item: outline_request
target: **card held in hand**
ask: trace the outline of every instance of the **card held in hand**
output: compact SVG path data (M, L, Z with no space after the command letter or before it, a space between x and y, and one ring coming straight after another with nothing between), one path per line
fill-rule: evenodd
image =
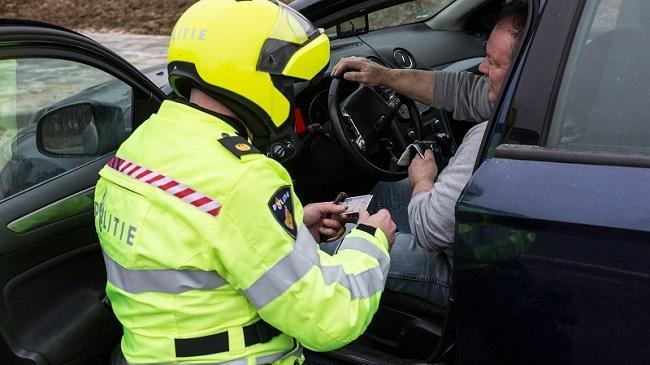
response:
M359 211L367 209L367 208L373 197L373 195L360 195L362 196L347 197L343 203L346 207L346 210L342 214L349 214L358 213Z

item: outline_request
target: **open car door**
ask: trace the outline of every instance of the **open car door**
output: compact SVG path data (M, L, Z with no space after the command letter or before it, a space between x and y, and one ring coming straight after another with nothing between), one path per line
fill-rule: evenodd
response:
M126 137L160 105L165 95L141 73L118 56L90 39L65 29L44 24L9 20L0 22L0 76L3 86L0 98L0 364L104 364L121 335L121 327L113 315L104 294L105 275L101 252L96 235L93 216L93 194L99 171Z
M455 275L454 279L457 347L460 364L644 364L650 362L650 316L648 311L650 294L650 184L650 131L648 102L650 71L646 64L649 57L650 3L643 0L599 1L547 0L536 30L527 38L503 95L501 106L484 142L483 160L456 206Z

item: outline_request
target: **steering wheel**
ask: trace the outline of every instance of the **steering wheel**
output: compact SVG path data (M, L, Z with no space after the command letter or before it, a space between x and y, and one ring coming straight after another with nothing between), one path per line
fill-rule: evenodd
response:
M353 163L369 176L386 181L393 181L405 178L408 174L407 167L397 167L397 161L408 145L412 142L422 138L422 123L420 114L414 101L398 94L390 88L383 86L375 88L345 80L340 77L334 77L331 83L328 96L328 109L335 140L351 159ZM341 101L344 90L358 84L355 90ZM405 107L408 111L408 117L404 115Z

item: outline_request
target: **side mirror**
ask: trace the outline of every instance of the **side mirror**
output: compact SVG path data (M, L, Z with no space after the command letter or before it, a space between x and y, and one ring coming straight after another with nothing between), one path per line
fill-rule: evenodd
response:
M56 107L43 113L37 120L37 144L39 152L56 157L84 157L101 156L116 149L122 141L125 131L122 111L120 107L94 102L80 102Z

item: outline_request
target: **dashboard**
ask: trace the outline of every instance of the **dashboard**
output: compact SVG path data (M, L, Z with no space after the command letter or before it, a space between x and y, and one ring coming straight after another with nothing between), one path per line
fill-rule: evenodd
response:
M329 76L333 67L341 58L352 56L366 57L385 66L393 68L407 68L430 69L456 71L469 70L475 70L482 59L484 52L483 44L485 40L485 36L461 32L435 31L420 23L405 26L374 31L363 35L334 40L331 43L331 61L323 79L318 83L297 91L296 104L301 111L306 124L318 123L324 126L329 120L327 105L327 99L329 87L331 80Z
M312 186L316 189L325 185L340 185L344 183L349 187L352 180L356 181L360 179L356 170L334 141L331 132L331 125L328 107L328 97L331 80L330 72L341 58L352 56L365 57L390 68L409 68L456 71L472 71L476 72L484 54L485 35L467 32L434 31L422 22L403 26L373 31L369 33L331 41L331 59L330 64L322 79L314 84L302 84L295 90L296 106L304 122L299 138L309 141L308 152L301 160L300 166L290 167L291 173L302 186ZM429 133L434 133L432 126L438 121L452 118L448 113L417 103L418 108ZM454 139L460 141L464 132L472 125L464 126L460 123L460 127ZM309 195L307 191L302 195Z

